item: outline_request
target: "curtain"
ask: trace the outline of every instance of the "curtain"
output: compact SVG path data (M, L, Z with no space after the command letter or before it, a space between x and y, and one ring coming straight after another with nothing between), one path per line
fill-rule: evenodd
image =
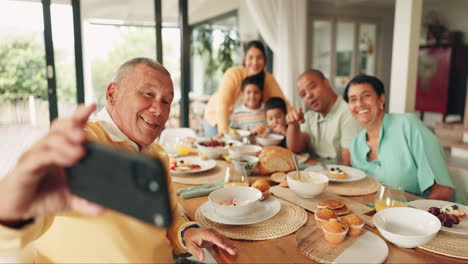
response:
M306 39L307 33L306 29L307 9L306 0L244 0L246 5L259 32L266 43L272 50L274 55L273 62L273 74L278 82L286 97L293 107L300 107L300 100L296 88L296 79L306 68Z

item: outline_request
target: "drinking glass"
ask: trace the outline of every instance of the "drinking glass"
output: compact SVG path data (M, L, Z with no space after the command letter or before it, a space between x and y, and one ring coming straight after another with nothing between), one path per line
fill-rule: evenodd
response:
M192 150L192 144L189 142L188 142L186 138L182 137L177 137L176 139L175 150L177 154L181 156L185 156L190 154Z
M241 186L249 186L248 177L244 170L242 174L237 172L236 170L232 170L232 172L230 167L227 167L224 181L224 187Z
M407 207L407 201L405 196L403 187L400 185L393 187L386 185L382 184L379 190L375 196L375 200L374 205L376 212L387 208L394 207Z

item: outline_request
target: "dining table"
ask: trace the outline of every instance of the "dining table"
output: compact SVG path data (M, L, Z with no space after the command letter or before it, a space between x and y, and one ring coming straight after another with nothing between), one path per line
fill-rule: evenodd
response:
M232 256L223 250L217 247L208 248L208 251L218 263L317 263L303 254L297 247L295 233L278 238L260 241L232 240L237 250L237 255ZM398 247L385 239L376 228L365 225L365 229L374 233L385 241L388 247L388 255L384 263L466 263L466 260L441 255L418 248L407 249ZM178 196L179 210L190 220L195 221L195 216L198 209L201 206L208 200L207 196L203 196L189 199L183 199ZM352 196L346 196L347 199L351 199L360 203L365 204L374 202L375 194ZM190 187L194 185L184 184L173 182L172 186L176 190L187 187ZM315 223L313 212L307 211L308 219L306 225ZM409 198L417 200L422 198L409 193L404 194ZM310 159L305 163L313 164L319 161ZM269 176L250 177L253 180L260 177L269 178Z

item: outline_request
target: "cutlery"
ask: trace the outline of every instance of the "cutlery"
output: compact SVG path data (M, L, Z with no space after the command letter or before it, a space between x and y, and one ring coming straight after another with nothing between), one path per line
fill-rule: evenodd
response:
M297 158L295 154L293 153L292 155L294 163L297 173L297 180L301 180L300 172L299 170Z

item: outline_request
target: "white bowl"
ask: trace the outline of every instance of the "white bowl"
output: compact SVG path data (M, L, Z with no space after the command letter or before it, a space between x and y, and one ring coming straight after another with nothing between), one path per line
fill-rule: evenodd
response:
M236 186L232 187L227 187L219 189L214 191L209 194L208 198L217 213L227 217L239 217L244 216L256 210L259 204L262 194L258 189L250 187L244 186ZM228 206L219 204L222 202L228 202L233 199L237 200L239 204L236 206Z
M238 141L234 140L217 140L217 141L226 143L224 147L221 146L217 147L210 147L202 145L202 143L205 143L209 141L209 139L202 139L198 141L197 142L197 147L198 151L210 159L217 159L223 156L228 154L228 149L230 148L230 144L234 146L240 145L242 144Z
M329 181L328 177L322 174L310 171L300 171L301 180L299 181L297 178L297 171L292 171L287 174L287 181L290 189L291 189L299 196L305 198L311 198L316 196L320 194L325 190L328 185Z
M252 171L257 165L259 161L259 157L245 155L241 155L238 159L232 159L232 162L236 171L242 175L243 173L243 169L245 169L246 175L250 175Z
M237 133L239 134L238 136L232 135L231 135L228 130L224 135L225 139L229 140L233 140L242 141L243 138L246 137L250 136L251 132L247 130L240 129L236 129Z
M229 151L228 151L231 158L232 159L238 159L243 155L254 156L258 156L262 149L263 148L257 145L240 145L238 146L234 146L229 149Z
M379 231L386 239L400 247L405 248L413 248L428 243L437 233L441 227L441 223L437 217L423 210L406 207L396 207L384 209L378 212L373 216L373 221Z
M284 135L271 133L266 136L267 137L262 137L256 136L255 139L256 143L261 145L264 147L276 145L279 145L284 138Z

